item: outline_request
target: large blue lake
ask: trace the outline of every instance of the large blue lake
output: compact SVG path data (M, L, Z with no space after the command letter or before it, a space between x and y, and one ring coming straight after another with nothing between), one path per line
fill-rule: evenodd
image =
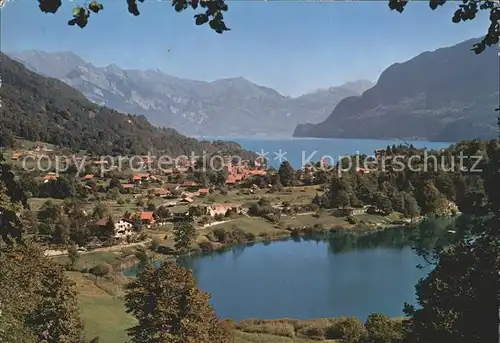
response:
M404 303L415 303L415 284L431 269L418 269L417 265L423 263L423 259L412 251L412 247L419 246L429 249L447 238L448 223L437 223L420 228L406 229L396 228L365 235L345 234L313 239L297 239L235 247L224 252L220 252L180 259L180 263L193 270L201 289L212 294L211 301L218 315L223 318L230 317L236 320L248 318L289 318L308 319L320 317L355 316L363 320L371 313L378 312L393 316L402 316ZM126 275L134 275L135 269L125 271Z
M338 139L334 138L328 139L300 138L279 139L245 138L231 138L217 138L238 142L246 149L251 151L267 153L269 165L276 168L280 165L278 154L282 153L287 160L296 168L302 167L307 159L313 162L320 162L322 155L331 156L336 163L340 156L359 154L373 155L376 149L385 148L389 145L412 144L417 148L439 149L447 147L453 143L445 142L415 141L391 140L357 139ZM329 160L329 164L332 164Z

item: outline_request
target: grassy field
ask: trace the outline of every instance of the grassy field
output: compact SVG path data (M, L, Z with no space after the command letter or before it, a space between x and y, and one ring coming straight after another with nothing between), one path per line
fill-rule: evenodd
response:
M295 339L287 337L278 336L266 334L249 333L238 331L236 333L236 338L235 343L318 343L318 340L312 340L301 338L295 338ZM322 343L330 342L331 343L340 343L340 341L334 340L323 340Z
M86 335L89 339L99 336L101 343L116 343L127 342L127 338L126 329L136 325L136 320L125 312L125 308L122 296L123 294L118 291L112 289L112 283L100 280L96 282L92 277L86 277L84 274L76 272L68 272L69 277L75 282L79 298L81 316L84 322ZM295 339L264 333L236 331L236 336L235 343L308 343L319 342L302 338ZM249 327L249 330L260 330L256 327ZM335 342L333 341L321 341L324 342Z
M79 270L91 267L100 264L107 264L114 265L121 261L121 256L120 252L90 252L92 253L79 254L79 258L75 268ZM64 265L68 263L68 258L65 256L57 256L52 259L56 262Z
M86 334L88 338L99 336L102 343L107 343L126 342L127 338L126 329L135 325L135 319L126 313L123 301L120 297L118 292L109 291L110 286L101 281L96 282L91 278L87 278L84 274L76 272L67 273L76 284L76 289L78 293L82 318L85 324Z

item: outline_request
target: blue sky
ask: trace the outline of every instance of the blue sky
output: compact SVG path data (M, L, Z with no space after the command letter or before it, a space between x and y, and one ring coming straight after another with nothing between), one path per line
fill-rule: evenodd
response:
M227 24L232 30L219 36L207 26L195 27L192 10L176 14L168 2L149 0L140 5L141 16L134 17L128 13L125 0L102 0L104 11L91 17L87 28L70 27L66 24L76 3L63 0L63 5L55 15L41 13L35 0L15 0L8 3L2 11L1 50L7 52L35 49L50 51L72 51L93 64L101 66L113 63L123 68L134 69L159 69L174 76L209 81L222 78L242 76L256 83L274 88L284 95L297 95L363 78L375 81L382 71L393 63L405 61L422 52L457 43L470 38L482 36L487 31L488 19L486 15L468 23L452 24L451 15L460 2L449 3L435 11L431 11L427 3L410 2L403 14L388 10L387 1L336 2L239 1L228 2L229 10L225 16Z

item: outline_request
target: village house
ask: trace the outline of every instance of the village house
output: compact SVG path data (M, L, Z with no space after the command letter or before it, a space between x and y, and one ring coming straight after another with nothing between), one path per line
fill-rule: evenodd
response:
M345 216L358 215L363 214L367 212L367 207L356 208L352 207L346 207L342 208L339 208L335 210L335 215L340 216Z
M158 197L166 197L172 195L170 191L168 189L164 188L156 188L153 190L153 194Z
M149 229L155 223L154 212L140 212L139 216L138 216L141 223L141 224L146 225Z
M360 173L365 174L369 173L370 171L369 169L361 168L357 167L356 170L356 172Z
M184 181L181 185L181 187L186 188L197 187L199 186L197 182L189 180Z
M199 197L203 197L207 196L210 192L210 189L208 188L200 188L198 191L198 195Z
M131 181L139 184L143 182L141 181L149 181L151 177L152 176L148 173L138 173L133 176Z
M116 239L122 239L132 235L134 232L135 226L133 221L123 218L119 219L121 220L115 221L114 222L114 236L112 236ZM96 222L95 225L99 227L103 227L106 226L110 219L110 217L105 217Z
M22 155L22 152L21 152L16 151L12 153L11 160L16 161L20 159Z
M54 173L50 173L46 175L43 178L43 183L46 183L52 180L56 180L57 179L57 175Z
M235 185L237 180L236 181L236 177L232 175L229 175L225 183L228 185Z
M226 215L227 211L231 210L238 214L243 212L242 208L240 205L230 204L217 204L215 205L206 205L204 209L205 215L209 215L213 217L217 215Z
M194 201L191 197L185 196L187 197L184 197L178 202L183 203L192 203Z
M85 180L92 180L94 177L94 175L92 174L87 174L82 178Z

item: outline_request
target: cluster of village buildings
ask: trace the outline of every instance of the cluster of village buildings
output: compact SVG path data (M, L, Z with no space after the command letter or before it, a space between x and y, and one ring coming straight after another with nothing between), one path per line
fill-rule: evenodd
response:
M189 161L175 166L170 169L155 170L155 172L138 172L121 181L122 192L133 194L135 198L147 195L152 195L158 198L164 198L165 202L159 206L170 208L183 204L188 205L194 202L196 198L204 198L214 191L213 187L205 187L195 180L186 180L180 183L169 183L164 181L165 177L171 174L185 174L192 165ZM173 213L169 219L157 218L154 211L143 211L132 214L128 217L116 218L111 218L114 226L116 239L122 239L133 234L137 231L137 226L144 226L150 228L154 226L162 226L181 217L185 218L190 213ZM226 164L227 177L225 182L228 187L234 186L253 177L267 175L266 169L260 168L251 168L249 163L244 162L238 165ZM240 205L226 204L211 204L202 206L202 215L212 217L223 216L230 210L240 214L243 210ZM91 181L108 181L109 177L103 177L97 174L85 174L78 178L87 188ZM57 173L48 173L40 179L45 183L58 178ZM108 225L110 218L106 217L94 223L98 226ZM98 165L107 162L96 160L91 164ZM259 187L255 186L248 191L250 192Z

